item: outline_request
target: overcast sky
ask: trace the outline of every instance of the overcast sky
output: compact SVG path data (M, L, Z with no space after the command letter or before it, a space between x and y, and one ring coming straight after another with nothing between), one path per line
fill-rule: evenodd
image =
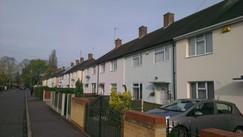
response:
M175 21L220 2L221 0L0 0L0 57L5 56L13 57L19 62L25 59L48 59L53 49L55 48L59 66L69 66L74 60L78 59L82 56L87 59L87 53L93 53L95 60L114 48L114 39L118 38L122 39L123 44L128 42L138 37L138 28L143 25L148 27L148 33L149 33L162 27L163 23L163 15L168 12L171 12L175 14Z

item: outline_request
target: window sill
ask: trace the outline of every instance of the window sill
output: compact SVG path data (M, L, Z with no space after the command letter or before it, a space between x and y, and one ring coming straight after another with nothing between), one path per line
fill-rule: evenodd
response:
M198 57L204 56L211 55L214 53L212 52L213 53L208 53L199 55L195 55L186 57L186 59Z

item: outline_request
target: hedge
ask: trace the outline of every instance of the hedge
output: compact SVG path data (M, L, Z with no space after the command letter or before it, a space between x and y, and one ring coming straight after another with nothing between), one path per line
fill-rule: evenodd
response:
M40 99L42 100L43 98L43 94L44 90L47 91L57 92L62 93L73 94L74 93L74 89L72 88L50 88L46 86L42 86L40 87L36 87L34 88L34 92L35 96L36 96Z

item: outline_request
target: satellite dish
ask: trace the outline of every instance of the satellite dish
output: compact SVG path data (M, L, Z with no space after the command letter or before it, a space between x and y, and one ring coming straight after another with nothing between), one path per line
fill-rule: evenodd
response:
M90 76L88 75L86 75L86 79L90 79Z

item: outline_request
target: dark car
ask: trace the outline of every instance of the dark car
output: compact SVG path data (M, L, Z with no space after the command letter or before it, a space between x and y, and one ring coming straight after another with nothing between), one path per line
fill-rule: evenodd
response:
M173 122L174 128L174 129L178 129L184 131L179 133L182 133L189 132L189 129L193 135L200 132L200 129L211 128L215 128L224 130L228 131L232 131L236 133L243 134L243 116L238 109L235 104L229 102L216 100L207 100L187 99L178 99L168 104L163 106L158 109L149 110L147 113L163 116L165 116L170 122L170 126Z
M20 87L21 90L25 90L26 88L23 86Z

